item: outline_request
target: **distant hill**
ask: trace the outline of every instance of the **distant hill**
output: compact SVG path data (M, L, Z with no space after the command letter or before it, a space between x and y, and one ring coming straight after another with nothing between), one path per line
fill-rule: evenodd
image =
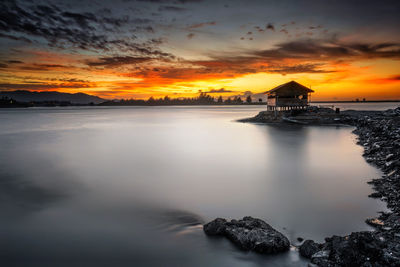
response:
M65 101L70 102L74 104L88 104L92 102L96 104L100 103L106 100L96 96L90 95L83 93L73 93L75 94L67 93L63 93L54 91L44 92L40 92L21 90L17 90L15 91L4 91L0 92L0 98L4 97L8 97L13 99L19 102L30 102L53 101Z

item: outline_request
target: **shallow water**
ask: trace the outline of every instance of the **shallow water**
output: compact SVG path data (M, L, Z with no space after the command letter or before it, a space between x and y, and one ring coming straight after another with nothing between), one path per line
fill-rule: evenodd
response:
M322 241L324 237L336 234L341 235L370 228L363 221L385 208L383 203L367 197L372 191L366 181L380 176L380 172L366 163L362 156L362 147L356 145L351 127L282 127L240 123L234 120L252 116L265 107L259 106L212 107L192 106L188 107L137 107L0 109L0 205L2 213L0 221L0 262L16 266L264 266L269 264L279 266L306 266L306 262L293 251L275 256L263 256L239 251L226 240L206 237L202 231L201 224L217 217L238 218L249 215L263 219L285 234L296 244L297 237Z

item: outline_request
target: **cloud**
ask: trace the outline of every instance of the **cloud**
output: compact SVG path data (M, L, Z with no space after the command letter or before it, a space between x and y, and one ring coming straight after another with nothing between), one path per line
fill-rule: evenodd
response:
M251 52L252 55L260 58L269 59L297 59L320 60L332 60L340 58L348 59L361 58L400 58L400 44L392 43L380 43L376 44L370 43L346 43L333 40L325 40L309 39L307 40L303 40L280 43L275 48L264 50L260 50Z
M186 11L186 8L174 6L160 6L158 9L159 12L166 11L179 12Z
M187 33L187 38L190 39L191 39L196 35L193 33L189 33L188 35Z
M268 23L266 26L267 31L268 30L275 31L275 28L273 24L272 23Z
M324 28L320 25L316 26L309 26L308 28L311 30L319 29Z
M19 64L24 62L17 60L16 60L8 60L7 63L10 64Z
M218 89L212 89L204 93L228 93L233 92L235 91L227 90L225 88L222 88Z
M321 64L297 64L295 65L290 65L272 66L267 68L268 72L275 73L285 74L302 73L327 73L336 72L333 70L329 70L319 69L325 65Z
M366 80L366 82L371 83L380 84L384 84L388 83L399 82L400 84L400 74L398 75L394 75L385 77L381 77L369 79Z
M266 31L259 26L254 26L254 27L257 31L261 33Z
M161 4L168 3L179 4L194 3L198 3L204 1L202 0L137 0L135 1L142 2L152 3Z
M146 57L142 57L122 56L116 56L112 57L100 57L98 60L94 61L86 61L87 66L96 67L100 66L105 67L103 66L112 67L117 67L122 65L133 64L137 64L152 60L154 58Z
M0 38L6 38L18 41L32 42L30 38L35 38L39 37L44 39L50 47L65 49L67 48L105 52L112 51L128 52L140 54L144 45L135 41L137 39L134 33L140 31L154 31L149 24L152 20L145 18L131 18L127 16L113 17L112 15L100 13L63 11L55 5L33 5L28 2L1 1L0 6ZM156 46L151 48L156 50ZM151 50L148 46L146 50Z
M50 90L54 89L54 90L58 89L79 88L91 88L90 84L82 83L43 83L37 82L39 83L20 83L22 84L16 83L0 83L0 90Z
M205 26L212 25L216 25L216 22L214 21L209 21L211 22L206 22L194 24L187 27L187 29L192 29L201 28Z
M18 67L18 69L24 70L39 71L46 71L54 69L65 68L69 66L58 64L43 64L35 63L33 64L29 64L23 65Z
M5 38L17 41L22 41L27 43L31 43L33 42L29 39L25 37L21 36L16 36L8 34L0 33L0 38Z

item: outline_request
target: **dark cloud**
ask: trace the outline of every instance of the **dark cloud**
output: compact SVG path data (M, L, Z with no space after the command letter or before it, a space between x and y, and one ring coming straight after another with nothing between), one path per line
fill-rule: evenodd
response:
M57 64L43 64L35 63L33 64L23 65L18 67L18 68L23 70L40 71L46 71L54 69L64 68L68 66Z
M253 56L256 56L260 58L273 59L286 59L291 58L315 60L331 60L341 58L345 58L349 59L356 58L400 58L400 44L392 43L371 44L365 43L350 43L350 44L333 40L320 40L311 39L307 40L295 41L278 44L276 48L252 52Z
M266 26L267 31L268 30L275 31L275 28L273 24L272 23L268 23Z
M309 29L311 30L320 29L323 27L320 25L316 26L310 26Z
M178 12L186 11L186 8L175 6L160 6L158 9L159 12L165 11L169 11Z
M233 92L235 91L227 90L225 88L222 88L218 89L212 89L204 93L228 93Z
M16 60L8 60L7 63L12 64L19 64L24 62L17 60Z
M162 4L169 3L178 4L195 3L203 2L203 0L135 0L138 2L144 2L151 3Z
M95 67L101 66L116 67L129 64L137 64L152 60L153 58L146 57L142 57L122 56L117 56L113 57L102 57L95 61L87 61L86 63L88 66Z
M199 28L210 25L216 25L216 22L214 21L209 21L211 22L206 22L194 24L187 27L189 29L194 29Z
M6 68L9 66L7 64L1 63L0 64L0 68Z
M284 29L282 29L279 31L287 35L288 34L289 34L288 30Z
M296 65L290 65L272 66L267 68L268 72L275 73L285 74L302 73L327 73L336 72L332 70L325 70L320 68L324 66L323 64L298 64Z
M22 41L27 43L31 43L33 42L29 39L25 37L21 36L16 36L8 34L0 33L0 38L5 38L18 41Z
M48 80L53 81L66 82L71 83L88 83L91 81L81 79L73 78L53 78Z
M43 38L50 47L63 48L69 48L98 51L113 51L136 52L140 53L144 46L135 42L136 37L133 33L139 31L154 32L150 25L145 25L153 21L146 18L130 18L129 16L115 17L87 12L83 12L61 11L56 5L32 5L27 2L23 4L19 4L19 2L5 1L0 3L0 37L16 40L31 42L30 38ZM129 35L119 33L125 29L124 27L131 27L126 31L131 32ZM146 50L151 50L148 46Z
M230 55L208 55L212 60L204 61L189 61L188 63L201 67L195 71L190 71L196 75L201 75L212 74L216 75L224 73L226 76L246 74L261 72L288 74L297 73L329 73L339 71L335 69L329 68L330 64L334 64L339 61L344 62L350 62L356 60L371 58L393 58L400 59L400 45L393 43L367 44L350 44L333 40L311 40L305 40L280 43L273 48L264 50L243 51L242 53L237 53ZM283 63L289 60L295 60L305 63L297 64L292 64ZM172 76L175 72L169 71L167 75Z
M0 90L42 90L57 89L61 89L66 88L64 89L73 88L90 88L90 85L85 83L62 83L56 84L48 83L32 82L30 83L20 83L22 84L14 83L1 83L0 86Z
M266 31L259 26L255 26L254 28L259 32L261 33Z

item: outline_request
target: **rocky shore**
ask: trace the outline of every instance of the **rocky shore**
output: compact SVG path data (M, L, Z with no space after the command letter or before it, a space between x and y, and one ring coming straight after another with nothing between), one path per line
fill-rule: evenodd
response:
M379 198L386 202L391 213L383 213L377 218L370 218L365 221L376 229L373 231L355 232L343 237L335 236L325 239L325 243L318 244L311 240L307 240L300 246L299 251L301 255L310 259L311 263L321 266L400 266L400 107L395 109L381 112L375 111L351 111L343 112L339 122L357 127L354 132L358 137L358 144L364 146L364 156L368 162L381 169L384 175L369 182L373 187L375 191L370 197Z
M358 144L364 146L364 157L369 163L374 165L382 171L385 175L369 182L376 191L369 197L378 198L386 202L391 212L386 213L382 212L378 218L368 218L365 222L374 227L375 231L354 232L346 236L333 236L325 239L325 243L319 244L311 240L304 241L299 247L299 253L310 260L310 265L325 266L400 266L400 107L392 110L380 111L346 111L338 113L331 109L319 109L313 107L302 113L292 112L284 112L276 114L270 111L260 112L256 117L240 120L242 122L271 123L289 123L319 125L349 125L355 127L354 133L358 135ZM207 224L204 229L207 233Z

